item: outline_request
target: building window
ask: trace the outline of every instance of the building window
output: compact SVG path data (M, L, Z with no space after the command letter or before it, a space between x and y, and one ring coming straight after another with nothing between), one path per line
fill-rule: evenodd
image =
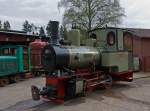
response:
M7 49L3 49L3 55L9 55L9 48L5 48Z
M107 35L107 43L112 46L113 45L115 44L115 33L113 32L109 32Z
M125 49L132 50L133 50L133 38L132 34L128 33L124 33L123 38L124 36L124 45Z
M4 48L2 51L2 55L6 56L5 55L15 56L16 54L17 53L15 48Z

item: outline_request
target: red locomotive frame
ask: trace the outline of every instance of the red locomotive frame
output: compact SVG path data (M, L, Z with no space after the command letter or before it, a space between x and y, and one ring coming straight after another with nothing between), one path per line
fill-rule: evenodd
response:
M87 69L80 69L76 70L76 71L74 76L84 79L85 81L84 94L81 96L85 95L84 96L89 93L96 89L101 88L107 88L105 89L111 88L112 84L113 84L113 80L116 81L124 81L131 82L133 79L133 71L130 71L118 73L109 73L107 74L108 78L107 79L103 79L104 77L102 76L107 75L102 71L98 71L92 72L91 70ZM46 85L52 85L56 87L56 93L57 91L56 97L52 97L44 96L41 97L47 100L49 100L56 103L60 104L64 103L65 99L65 81L71 80L72 76L53 77L46 76ZM35 86L34 87L33 85L32 90L34 90Z

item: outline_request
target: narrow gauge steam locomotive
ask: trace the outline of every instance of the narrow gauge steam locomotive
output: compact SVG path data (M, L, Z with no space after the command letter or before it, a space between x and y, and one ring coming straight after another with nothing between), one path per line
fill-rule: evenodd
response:
M39 100L41 96L46 99L51 100L55 102L62 103L66 100L71 99L77 96L82 96L91 91L98 88L110 88L114 80L115 81L126 81L130 82L133 80L132 63L132 48L124 45L123 35L119 29L102 29L100 34L94 31L89 33L90 37L87 39L81 40L80 36L79 31L74 29L70 33L67 40L69 40L73 45L69 46L65 45L49 44L44 47L42 51L42 64L46 72L47 72L46 77L46 86L41 89L35 86L31 87L32 92L32 96L34 100ZM53 43L57 43L58 31L58 22L54 21L51 23L52 27L52 35ZM82 45L85 44L85 46L80 46L82 40ZM70 36L73 39L69 39Z

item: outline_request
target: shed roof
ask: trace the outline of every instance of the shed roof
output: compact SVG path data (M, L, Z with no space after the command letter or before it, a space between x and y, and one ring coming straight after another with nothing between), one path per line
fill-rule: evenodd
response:
M112 27L106 27L104 28L97 28L90 31L88 32L90 32L103 29L121 29L126 32L129 32L133 34L137 37L142 38L150 38L150 29L138 28L126 28Z
M6 34L17 35L19 35L31 37L38 37L40 36L28 34L27 33L23 31L11 30L2 30L1 28L0 33Z
M120 29L126 32L131 32L128 28L124 28L114 27L100 27L102 28L97 28L93 29L90 31L88 32L92 32L97 30L108 29Z
M127 29L132 31L134 35L138 36L136 37L145 38L150 38L150 29L146 29L138 28L127 28Z

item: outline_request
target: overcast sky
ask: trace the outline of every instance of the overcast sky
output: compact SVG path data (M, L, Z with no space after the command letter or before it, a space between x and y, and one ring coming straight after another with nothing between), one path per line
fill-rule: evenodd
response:
M64 11L59 11L57 7L57 2L60 0L0 0L0 20L4 21L5 20L9 20L13 29L17 29L21 30L22 27L21 27L24 21L24 20L28 20L35 24L38 24L39 26L45 24L50 20L57 20L61 21L62 17L62 12ZM122 7L124 7L126 12L126 16L123 21L122 26L125 27L129 27L146 28L150 28L150 14L149 10L150 8L149 3L150 5L150 0L120 0L121 2Z

